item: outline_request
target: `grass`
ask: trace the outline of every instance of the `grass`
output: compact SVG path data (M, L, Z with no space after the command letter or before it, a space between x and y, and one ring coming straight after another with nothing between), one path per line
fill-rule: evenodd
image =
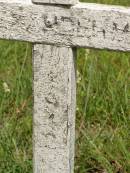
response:
M76 173L86 173L90 172L95 173L96 171L101 173L105 172L114 173L130 173L130 115L129 102L128 98L130 93L129 87L130 79L130 59L128 53L122 53L94 50L96 51L83 50L79 50L78 67L78 74L77 95L78 99L77 104L77 126L76 165Z
M76 150L75 173L130 173L130 109L129 105L130 103L129 99L130 95L130 53L112 52L109 51L78 49L77 70L77 107L76 130ZM32 80L31 45L26 43L4 41L0 41L0 173L32 173ZM126 0L89 0L86 2L95 2L113 4L130 5L130 1Z
M0 173L27 173L32 172L32 138L31 140L32 132L32 79L31 52L30 45L28 44L18 42L0 41Z

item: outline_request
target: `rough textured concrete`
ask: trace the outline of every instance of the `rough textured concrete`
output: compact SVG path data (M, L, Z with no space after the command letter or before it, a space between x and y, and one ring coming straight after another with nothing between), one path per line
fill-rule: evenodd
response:
M31 0L35 3L46 4L56 4L69 5L73 5L77 3L79 1L77 0Z
M25 0L24 4L20 3L11 3L5 0L5 2L0 2L0 38L7 39L22 40L37 43L44 43L48 44L68 46L77 47L88 47L104 49L104 48L114 50L130 51L130 8L93 4L78 4L69 8L61 6L37 5L29 3L27 4Z
M40 45L38 44L34 46L33 52L34 70L34 173L73 173L74 157L74 153L75 131L75 104L76 92L74 58L74 52L71 48L51 46L47 45Z

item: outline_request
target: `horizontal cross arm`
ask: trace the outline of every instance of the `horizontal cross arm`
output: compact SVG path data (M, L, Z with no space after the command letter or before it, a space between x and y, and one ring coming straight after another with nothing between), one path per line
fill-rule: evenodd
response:
M82 4L80 3L70 8L66 8L58 6L40 5L31 4L28 0L23 0L30 3L23 3L19 1L21 3L10 3L7 1L0 2L0 38L3 39L19 40L32 42L35 43L40 43L51 44L75 47L81 47L107 49L115 50L130 51L130 8L101 5L93 4Z

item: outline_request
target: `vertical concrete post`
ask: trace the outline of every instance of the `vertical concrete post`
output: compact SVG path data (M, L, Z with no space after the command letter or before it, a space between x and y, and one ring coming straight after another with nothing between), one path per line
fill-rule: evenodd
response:
M34 75L34 173L73 173L74 159L74 154L75 132L75 116L76 94L75 66L75 52L72 48L64 47L60 47L48 45L36 44L33 48Z

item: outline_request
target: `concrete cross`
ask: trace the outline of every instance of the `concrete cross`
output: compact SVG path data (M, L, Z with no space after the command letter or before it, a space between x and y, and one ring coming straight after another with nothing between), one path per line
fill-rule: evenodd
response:
M94 48L115 50L126 51L130 51L130 9L125 7L111 6L96 4L80 3L75 0L31 0L11 0L0 0L0 38L2 39L28 41L33 43L33 57L34 79L34 122L33 126L34 130L33 135L34 143L33 141L34 149L34 173L73 173L74 163L75 124L76 86L75 69L76 47Z

